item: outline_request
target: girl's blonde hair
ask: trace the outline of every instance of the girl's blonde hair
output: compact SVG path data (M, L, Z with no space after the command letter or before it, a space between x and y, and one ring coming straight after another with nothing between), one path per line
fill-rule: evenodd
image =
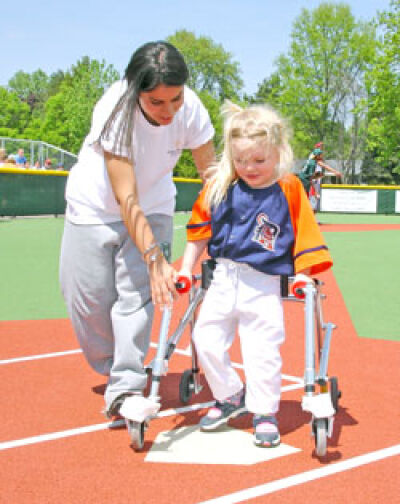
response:
M222 154L219 162L210 167L208 174L209 181L205 201L209 207L216 206L224 199L231 184L238 179L233 162L231 148L232 140L240 138L247 138L252 139L267 149L271 146L277 147L279 152L279 162L276 167L276 181L292 170L293 160L293 153L289 143L289 129L285 122L274 109L267 105L254 105L244 108L226 100L221 109L221 113L224 118L224 145Z

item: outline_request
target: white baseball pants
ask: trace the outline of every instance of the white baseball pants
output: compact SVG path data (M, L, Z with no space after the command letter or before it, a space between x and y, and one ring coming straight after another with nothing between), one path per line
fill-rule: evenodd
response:
M279 408L281 381L281 362L280 347L285 337L283 310L280 292L280 277L261 273L248 266L225 259L218 259L212 282L205 296L193 334L193 338L202 368L215 399L221 401L239 392L243 386L241 379L232 366L229 351L237 331L239 335L246 382L246 406L249 412L256 414L275 414Z

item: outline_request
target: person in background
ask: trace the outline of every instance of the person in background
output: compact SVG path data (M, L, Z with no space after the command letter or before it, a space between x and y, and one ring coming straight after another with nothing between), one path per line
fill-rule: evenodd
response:
M66 188L67 209L60 258L60 282L70 318L86 359L93 369L108 378L105 394L105 413L110 417L117 415L124 402L142 394L148 380L143 364L149 347L154 305L167 305L175 295L175 270L167 263L172 239L176 189L171 176L183 150L190 149L201 178L214 157L213 137L214 130L207 111L197 95L185 85L188 78L188 68L181 53L172 45L163 41L145 43L133 53L122 80L114 83L94 107L91 129L82 146L77 162L70 171Z
M310 198L310 191L312 186L312 182L315 181L320 180L325 174L327 172L331 173L340 178L342 178L342 173L338 171L326 164L323 160L323 153L322 149L318 147L319 148L314 148L312 152L306 162L301 171L297 174L302 183L307 194Z
M25 167L27 160L24 154L24 149L20 148L18 151L17 155L15 157L15 164L19 167Z
M0 167L5 165L6 164L7 156L6 150L4 148L0 148Z
M332 261L300 181L292 172L293 158L286 124L271 107L255 104L245 110L229 102L224 107L224 147L222 156L195 204L187 228L187 242L179 275L191 278L194 265L207 246L209 256L217 262L211 284L205 295L193 333L193 339L202 368L216 403L200 421L200 428L205 431L213 431L233 418L248 412L253 413L254 441L257 446L274 447L280 444L280 434L276 415L279 409L281 381L281 364L280 345L284 342L285 334L280 285L281 275L303 275L303 281L312 282L308 276L317 274L331 268ZM240 339L246 387L232 365L228 353L237 331Z

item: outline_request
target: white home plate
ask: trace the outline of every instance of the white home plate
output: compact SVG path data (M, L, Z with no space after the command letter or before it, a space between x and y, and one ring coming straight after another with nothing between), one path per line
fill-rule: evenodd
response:
M261 448L254 445L252 434L238 429L226 427L213 432L201 432L198 426L189 426L170 431L160 432L144 460L147 462L204 464L250 465L299 452L300 449L283 444L275 448Z

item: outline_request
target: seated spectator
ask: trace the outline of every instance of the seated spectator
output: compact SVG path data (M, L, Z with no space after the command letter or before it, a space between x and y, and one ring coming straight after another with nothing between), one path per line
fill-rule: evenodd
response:
M57 166L56 170L61 171L65 170L64 169L64 167L62 163L59 163Z
M6 163L7 157L6 150L2 148L0 150L0 166L2 166Z
M18 154L15 157L15 161L16 165L21 167L25 167L27 160L25 156L24 155L24 148L23 150L22 148L18 150Z
M44 168L47 169L52 169L52 163L51 158L50 160L49 158L45 160L44 164Z
M16 165L16 161L14 156L10 155L7 157L6 164L11 164Z

